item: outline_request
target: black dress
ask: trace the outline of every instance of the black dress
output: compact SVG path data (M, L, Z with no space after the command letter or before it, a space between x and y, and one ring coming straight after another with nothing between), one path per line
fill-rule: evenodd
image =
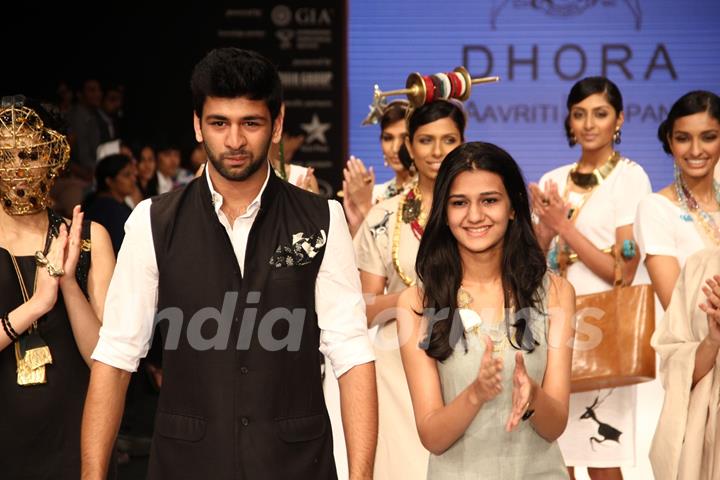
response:
M76 480L80 478L80 433L82 412L89 379L89 369L78 350L63 300L62 293L58 290L58 299L52 310L37 322L40 335L51 350L53 364L45 366L47 382L41 385L21 386L17 384L16 363L13 343L0 352L0 478L16 480L27 479L69 479ZM24 303L18 280L9 252L0 247L0 315L10 311ZM35 260L33 256L16 257L30 296L35 275ZM89 267L89 252L83 252L79 261L77 274L81 287L86 294L87 274ZM83 238L89 238L89 223L83 227Z

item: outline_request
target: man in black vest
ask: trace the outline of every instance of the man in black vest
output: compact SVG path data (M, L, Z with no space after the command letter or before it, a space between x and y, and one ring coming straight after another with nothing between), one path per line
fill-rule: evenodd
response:
M283 114L281 83L270 61L254 52L224 47L211 52L195 67L191 81L196 139L204 144L208 159L206 172L186 187L140 203L126 223L126 235L107 296L103 325L95 352L82 429L83 479L103 479L120 419L128 378L150 346L155 310L163 342L163 379L148 472L149 479L336 479L331 430L321 384L318 349L329 357L339 382L351 479L371 479L377 431L377 402L372 348L368 339L361 290L350 237L340 205L297 188L279 179L268 166L267 153L271 143L281 139Z

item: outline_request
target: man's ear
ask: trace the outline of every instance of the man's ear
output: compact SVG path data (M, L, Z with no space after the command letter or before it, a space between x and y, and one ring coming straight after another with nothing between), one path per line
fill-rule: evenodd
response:
M280 110L273 124L273 129L271 142L276 144L280 142L282 137L283 126L285 107L284 103L280 106Z
M195 134L195 137L198 142L203 142L200 119L195 112L194 114L193 112L193 122Z

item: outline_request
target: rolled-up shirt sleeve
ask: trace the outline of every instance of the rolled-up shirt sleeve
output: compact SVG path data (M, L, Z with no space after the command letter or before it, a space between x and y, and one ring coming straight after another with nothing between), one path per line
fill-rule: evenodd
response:
M368 334L366 316L359 275L355 260L352 241L341 205L333 200L329 201L330 216L329 229L325 251L318 275L315 288L315 304L319 326L321 330L320 351L329 358L337 378L355 366L374 361L374 353Z
M106 297L102 326L100 330L98 343L92 355L92 359L129 372L136 371L140 359L146 356L151 340L157 303L158 272L150 221L150 212L151 200L144 200L136 206L125 225L125 235Z

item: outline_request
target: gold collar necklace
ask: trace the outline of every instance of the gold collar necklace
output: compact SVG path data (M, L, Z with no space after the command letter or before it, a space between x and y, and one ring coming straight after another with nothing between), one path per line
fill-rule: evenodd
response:
M613 151L607 161L602 166L595 168L591 173L583 173L577 172L579 165L579 163L574 164L570 171L569 175L572 182L578 187L586 189L590 189L599 185L608 177L618 163L621 157L619 152Z

